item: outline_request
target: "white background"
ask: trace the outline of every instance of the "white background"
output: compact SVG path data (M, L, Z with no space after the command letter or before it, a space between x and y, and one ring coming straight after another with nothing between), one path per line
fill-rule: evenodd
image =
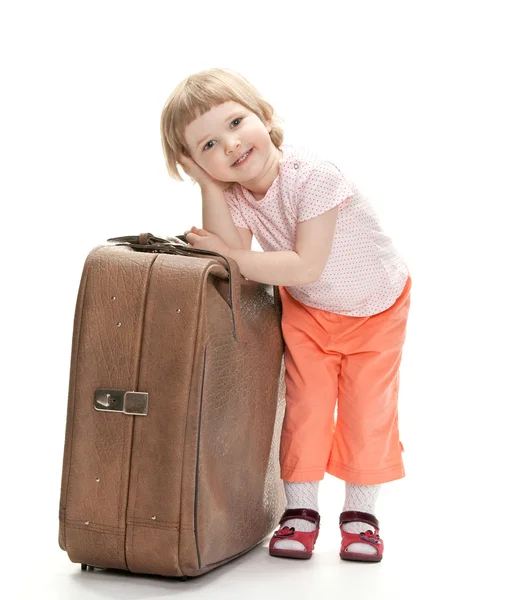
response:
M1 282L2 494L2 597L52 599L194 597L219 598L340 596L350 598L438 598L510 591L523 598L526 587L520 576L520 557L525 555L525 497L520 490L525 478L525 217L527 152L525 3L519 2L366 2L308 1L228 2L106 1L30 2L1 2L0 183L3 276ZM383 486L377 509L386 546L385 558L378 566L340 562L337 520L343 501L341 482L328 476L321 484L320 502L323 527L313 560L291 561L269 558L265 543L239 560L189 583L79 570L58 547L58 512L74 308L82 269L87 252L110 237L148 232L176 235L201 222L200 193L189 181L175 182L166 173L159 132L160 109L177 83L190 73L215 66L238 69L262 92L285 122L285 142L307 144L345 171L376 208L384 228L405 257L413 278L412 305L402 369L400 404L401 438L405 446L406 478Z

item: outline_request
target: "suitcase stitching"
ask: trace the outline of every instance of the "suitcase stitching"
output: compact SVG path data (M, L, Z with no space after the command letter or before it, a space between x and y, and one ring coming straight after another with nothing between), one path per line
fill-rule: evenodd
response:
M138 389L138 380L141 366L144 337L144 330L147 305L147 298L151 280L153 269L159 255L155 255L150 264L145 289L145 296L141 327L140 350L141 354L137 362L136 385L136 389ZM132 426L132 437L130 446L129 473L127 493L126 496L126 510L125 515L128 511L128 504L130 492L131 466L135 427L135 417ZM125 562L128 568L128 561L126 539L128 522L133 524L133 520L127 521L125 516L125 528L124 553ZM131 529L131 552L133 556L135 533L134 526ZM142 444L139 459L139 465L141 461L144 451L144 447ZM135 488L137 491L137 484L139 477L139 468L137 468ZM134 504L133 508L134 514L137 501L137 492L134 497ZM141 430L141 438L142 436L142 428Z

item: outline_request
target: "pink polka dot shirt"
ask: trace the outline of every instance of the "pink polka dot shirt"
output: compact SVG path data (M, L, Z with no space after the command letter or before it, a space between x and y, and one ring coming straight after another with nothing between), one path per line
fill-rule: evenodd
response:
M332 249L323 273L317 281L303 286L285 286L292 297L306 305L330 312L351 316L369 316L383 311L392 306L404 288L408 275L407 266L390 239L382 230L377 216L371 204L343 174L331 162L321 159L308 148L283 143L280 147L282 154L279 164L279 174L261 200L257 200L249 190L237 183L224 193L235 226L250 229L264 251L295 251L296 229L298 223L317 216L339 205L336 229Z

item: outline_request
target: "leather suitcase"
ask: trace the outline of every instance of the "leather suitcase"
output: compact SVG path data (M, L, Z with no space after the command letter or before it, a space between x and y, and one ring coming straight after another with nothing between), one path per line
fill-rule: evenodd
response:
M107 240L113 244L97 246L89 253L84 266L75 309L59 517L59 546L84 570L95 567L126 570L132 572L185 578L201 575L251 550L273 531L286 505L279 473L278 452L285 397L281 304L278 288L247 280L232 259L186 245L183 236L164 238L143 234Z

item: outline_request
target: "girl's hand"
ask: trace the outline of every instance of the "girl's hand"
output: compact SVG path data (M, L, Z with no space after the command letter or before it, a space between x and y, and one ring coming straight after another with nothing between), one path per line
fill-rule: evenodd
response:
M184 155L181 155L178 161L185 173L191 177L193 181L197 182L203 190L204 187L221 187L221 183L217 180L214 179L191 158Z
M190 245L195 248L212 251L226 256L230 255L231 250L220 237L203 229L200 229L193 226L191 230L185 231L184 234Z

